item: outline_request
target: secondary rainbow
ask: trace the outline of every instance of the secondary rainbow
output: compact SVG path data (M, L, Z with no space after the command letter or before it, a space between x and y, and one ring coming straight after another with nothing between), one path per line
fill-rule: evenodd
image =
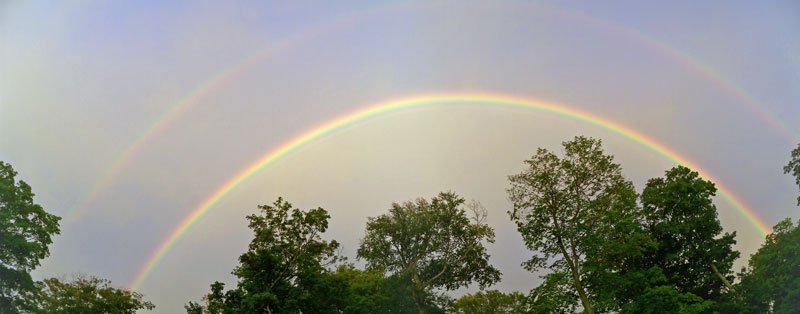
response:
M604 29L609 33L620 35L651 49L679 64L683 65L716 85L741 103L746 105L764 121L771 126L786 139L788 144L794 144L800 134L786 123L780 119L754 96L706 63L671 45L664 41L657 39L634 28L622 26L612 21L602 19L576 12L556 9L551 7L553 13L576 21L580 21L595 28Z
M677 153L643 134L601 117L562 105L549 102L490 94L438 94L427 95L384 102L344 115L317 126L277 147L271 149L220 186L193 209L170 233L151 255L130 285L130 290L137 290L163 257L186 232L216 204L235 188L259 171L295 150L325 136L368 119L399 111L425 107L440 106L480 105L496 107L524 108L561 116L588 123L613 132L633 141L665 157L671 161L691 168L707 179L715 182L719 195L735 208L762 234L767 235L771 230L744 202L708 173Z

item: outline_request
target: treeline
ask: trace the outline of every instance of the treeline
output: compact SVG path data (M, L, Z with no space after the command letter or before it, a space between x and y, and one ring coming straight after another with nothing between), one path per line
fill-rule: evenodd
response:
M723 232L712 199L716 192L714 184L682 165L665 171L665 176L649 180L640 193L622 175L621 166L602 150L601 140L578 137L564 143L560 155L541 148L526 162L523 172L509 176L508 196L514 206L508 212L528 249L536 254L521 266L532 272L546 270L540 285L527 293L483 290L499 282L501 273L491 263L486 247L494 242L494 230L486 224L486 211L478 201L468 202L453 192L443 192L434 197L392 204L385 214L369 218L356 257L365 264L363 270L344 260L338 242L322 240L331 216L322 208L301 211L279 197L273 204L259 206L259 212L246 217L254 237L232 273L237 279L236 285L227 289L222 282L214 282L202 300L185 304L186 313L680 313L800 313L800 226L787 219L777 224L743 270L734 271L736 233ZM9 313L42 311L84 313L129 313L154 307L137 293L109 288L106 280L80 278L70 284L51 279L38 284L26 274L46 256L51 234L58 233L58 217L41 212L50 221L37 235L21 233L34 249L24 265L7 258L20 255L21 248L5 240L22 229L13 227L23 219L5 212L16 210L5 194L10 190L30 190L24 182L15 183L11 167L3 163L1 234L0 307ZM76 303L74 294L59 292L74 289L85 291L87 287L111 289L126 309L96 308L83 294ZM800 144L783 170L795 177L800 187ZM482 291L455 299L445 292L476 284ZM109 294L94 293L94 300L110 300ZM5 277L9 270L19 277Z

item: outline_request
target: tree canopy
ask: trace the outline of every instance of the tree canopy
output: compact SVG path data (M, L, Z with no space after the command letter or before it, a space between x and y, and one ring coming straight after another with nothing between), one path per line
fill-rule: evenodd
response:
M239 257L239 264L232 272L239 280L236 288L223 293L224 284L217 282L211 285L212 291L205 298L206 306L191 302L186 307L187 312L194 313L205 311L211 313L295 313L301 311L305 313L322 313L337 312L345 307L348 294L347 282L343 278L335 276L327 267L333 265L342 258L338 254L339 242L322 240L321 235L328 227L329 214L324 209L319 208L303 211L293 208L291 204L280 198L271 205L259 205L260 214L246 216L254 235L247 251Z
M254 236L232 273L238 280L233 288L226 290L223 282L213 282L202 301L185 304L187 314L248 313L464 313L797 313L800 306L800 221L782 220L737 275L732 268L740 253L734 250L736 232L724 232L714 201L716 185L684 165L667 170L662 177L649 179L639 195L611 155L604 152L600 140L580 136L562 143L562 155L540 148L520 173L509 176L508 195L513 207L508 213L526 245L535 255L521 265L529 271L549 270L528 294L483 289L500 281L500 271L490 264L487 245L494 242L494 230L486 224L487 212L478 201L468 202L453 192L443 192L432 198L392 204L386 214L368 218L365 233L357 250L357 258L366 262L363 270L344 260L337 240L323 240L331 216L322 208L299 210L281 198L270 205L260 205L258 213L246 216ZM69 282L55 277L36 282L29 273L50 255L48 247L59 230L59 217L48 213L34 201L30 185L19 179L10 165L0 161L0 313L131 313L156 307L138 292L114 288L108 280L82 275ZM800 144L783 170L795 176L800 186ZM482 290L454 299L448 292L474 284Z
M534 256L523 265L532 272L546 267L557 273L568 273L569 277L559 276L560 281L567 280L579 297L582 306L587 313L594 313L582 280L586 273L582 268L582 259L591 247L592 240L604 226L608 212L618 208L635 207L636 194L631 183L622 176L620 166L613 162L613 156L604 154L599 140L578 136L572 141L562 143L564 155L560 157L545 149L539 148L536 154L526 161L527 168L520 173L508 177L511 184L508 193L514 209L508 212L519 230L527 247L539 254Z
M699 177L698 173L682 166L677 166L667 171L665 177L650 179L641 194L641 208L625 212L609 211L607 229L600 233L595 244L596 248L586 255L587 282L596 305L604 311L627 313L709 313L717 310L720 301L727 297L727 283L734 279L731 269L733 261L740 255L732 249L735 234L723 233L712 198L716 191L713 183Z
M443 192L429 201L421 198L413 202L393 203L387 214L371 218L367 221L366 233L357 252L359 258L365 260L369 268L377 268L401 275L406 275L410 278L416 305L421 314L429 303L424 296L431 295L431 289L440 289L452 290L476 282L482 287L498 282L501 273L488 262L489 257L483 242L494 242L494 230L485 223L486 212L477 202L469 205L474 215L471 222L467 216L464 206L465 200L452 192Z
M339 265L335 274L345 279L348 283L350 289L347 306L343 309L343 313L364 313L410 314L418 312L409 276L402 274L393 274L389 275L381 269L376 268L358 269L352 264ZM441 313L440 304L442 300L440 295L424 295L425 299L433 300L433 304L427 304L425 311L431 313Z
M735 287L736 294L731 306L728 310L732 312L749 313L796 313L800 307L800 219L796 225L788 218L773 226L773 233L765 237L765 242L757 252L751 256L747 267L740 275L741 280Z
M133 313L140 309L154 309L154 304L142 300L142 294L111 287L110 281L93 277L80 276L74 282L65 282L56 278L46 279L42 282L35 282L29 273L40 265L40 261L49 256L49 246L53 241L53 236L60 233L59 222L61 218L47 212L33 201L34 194L28 184L21 180L16 181L16 173L10 164L0 161L0 313Z
M688 292L704 299L718 298L725 288L725 280L733 280L732 267L734 260L740 256L732 247L735 242L735 233L722 233L722 227L717 217L717 211L712 199L716 191L714 184L699 177L698 173L682 166L678 166L666 172L666 177L650 179L641 195L644 212L645 226L658 245L650 255L653 265L658 265L667 278L667 282L675 287L680 292ZM720 276L726 277L723 281Z
M489 290L485 291L480 291L473 294L469 293L454 301L451 311L454 314L510 314L525 313L528 311L527 306L527 300L526 296L519 292L503 293L497 290Z
M40 261L49 255L48 245L53 242L52 237L60 232L59 224L60 217L48 213L39 205L33 202L34 194L28 184L21 180L15 181L17 173L10 164L0 161L0 309L6 309L11 313L31 310L33 305L31 301L36 298L37 289L30 275L31 271L40 265Z
M90 276L79 276L71 282L66 282L56 278L45 279L42 284L42 291L39 301L39 308L42 313L71 313L96 314L107 313L132 314L141 309L153 310L155 306L150 301L143 301L141 293L114 288L108 280Z

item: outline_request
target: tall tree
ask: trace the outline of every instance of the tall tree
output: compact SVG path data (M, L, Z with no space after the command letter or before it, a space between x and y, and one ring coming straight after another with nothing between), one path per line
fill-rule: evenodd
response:
M660 244L645 226L647 211L637 208L629 210L612 210L607 212L606 221L590 245L594 248L588 252L583 266L587 273L586 283L597 312L616 313L707 313L712 311L715 303L683 290L679 290L668 279L660 265L660 261L651 257L657 254Z
M595 313L581 278L586 275L581 266L584 258L603 226L607 212L618 207L636 207L636 195L633 185L622 176L620 166L613 162L613 156L604 154L599 140L579 136L571 141L562 143L565 156L561 157L541 147L532 158L525 161L527 168L521 173L509 176L511 186L508 190L509 197L513 204L513 210L509 212L528 248L538 253L522 265L531 272L547 267L555 273L569 275L556 277L567 280L579 297L584 310L588 313ZM553 287L563 287L556 283Z
M494 230L485 224L486 212L478 203L473 203L469 206L475 215L472 221L467 216L464 207L464 199L451 192L441 193L429 201L421 198L414 201L401 204L393 203L388 213L377 217L369 218L366 228L366 235L362 240L357 253L359 258L367 262L368 267L384 269L389 272L408 276L411 280L411 287L419 313L425 313L430 300L425 297L431 295L431 289L440 289L453 290L476 281L482 287L498 282L501 273L488 262L489 257L483 242L494 242Z
M113 288L110 281L90 276L78 276L73 282L65 282L56 278L45 279L41 284L42 290L39 300L39 308L42 313L73 313L96 314L107 313L132 314L141 309L151 310L156 307L149 301L143 301L141 293Z
M321 208L304 211L292 208L291 204L280 198L271 205L260 205L261 215L248 215L249 227L254 231L254 237L249 246L249 250L239 257L240 264L232 272L239 280L236 288L223 293L224 285L218 282L211 285L212 292L205 297L207 304L203 306L192 302L185 307L188 313L206 312L215 313L328 313L339 312L346 304L348 289L346 279L335 276L328 268L342 258L338 253L339 243L334 240L329 242L321 239L321 235L328 227L329 214Z
M60 233L59 224L60 217L47 213L40 205L33 203L33 193L30 186L22 180L15 181L16 174L11 165L0 161L0 308L9 313L14 313L33 310L30 300L34 300L37 289L30 275L30 271L40 265L40 260L50 255L48 245L52 243L52 236Z
M796 180L796 184L800 187L800 143L798 143L798 147L794 149L791 153L791 159L789 163L784 167L784 173L791 173L792 176L794 176ZM798 196L796 204L800 206L800 196Z
M727 287L725 281L733 281L732 264L740 254L731 247L735 244L735 233L724 233L717 216L717 211L712 199L716 191L714 184L701 178L697 173L681 165L667 171L664 178L656 178L649 180L641 195L646 227L652 237L657 243L657 249L650 255L653 264L659 266L667 278L667 282L675 287L681 293L691 293L705 300L713 300L719 297Z

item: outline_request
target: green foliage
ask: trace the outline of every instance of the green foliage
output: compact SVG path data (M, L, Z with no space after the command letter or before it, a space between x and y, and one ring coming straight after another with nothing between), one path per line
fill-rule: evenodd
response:
M265 205L259 206L262 215L247 215L250 229L254 231L254 237L249 246L249 250L239 257L240 264L232 273L239 278L236 288L223 293L224 285L218 282L211 285L211 293L205 296L206 306L191 302L185 306L188 313L296 313L301 311L305 313L328 313L337 312L346 307L349 289L345 278L337 276L326 268L340 260L338 253L339 244L335 240L328 242L321 239L321 235L327 229L329 216L327 212L321 208L304 211L293 209L291 204L280 198L271 206Z
M572 273L564 271L557 271L548 273L542 276L543 283L531 290L528 299L529 307L531 313L543 314L548 313L575 313L578 306L577 300L579 298L571 279Z
M384 273L378 269L358 270L351 264L345 264L339 266L336 271L337 275L343 278L348 282L350 290L350 300L344 310L345 313L388 313L395 309L393 302L395 298L399 299L403 296L408 296L408 302L406 305L413 308L413 299L410 292L404 293L403 289L391 289L396 287L386 283L390 282L384 277ZM404 308L401 304L400 308Z
M649 288L665 284L666 278L659 267L653 265L649 256L657 247L656 241L647 233L642 224L642 212L637 209L632 210L612 210L607 213L606 222L599 230L597 236L588 241L587 246L591 248L586 255L583 266L586 273L586 283L595 307L598 312L620 312L624 305L635 302Z
M800 188L800 142L797 147L791 153L791 159L789 163L783 168L785 173L791 173L791 175L795 177L796 183ZM798 196L796 204L800 206L800 196Z
M507 294L501 292L497 290L489 290L487 291L480 291L474 294L467 294L454 301L450 313L459 314L514 314L527 312L527 297L518 292L514 292Z
M645 312L688 313L711 312L719 299L723 296L725 284L720 275L732 281L731 263L740 255L731 248L736 234L723 234L712 199L716 190L714 184L699 177L697 173L685 167L679 166L667 171L665 177L650 180L639 198L631 183L622 177L619 165L613 163L613 156L603 154L599 140L576 137L573 141L564 143L564 156L560 157L542 148L527 162L528 168L520 174L510 176L511 186L509 193L515 209L510 214L528 247L540 254L523 265L532 272L546 267L552 271L544 276L545 282L530 293L531 310L536 313L573 313L578 307L577 298L586 311L633 313Z
M345 264L337 268L336 274L345 278L349 284L350 290L349 301L343 312L348 313L365 313L409 314L418 312L415 303L410 278L401 274L387 276L383 270L375 268L369 268L365 270L356 269L352 264ZM440 311L435 304L429 304L426 309L426 313L435 313ZM436 295L427 295L426 299L436 299Z
M800 307L800 220L796 226L787 218L774 226L773 233L767 236L765 242L757 252L752 255L747 269L740 274L742 280L734 287L737 294L736 299L732 302L733 311L744 313L796 313Z
M35 300L36 287L29 273L40 264L40 260L50 255L48 245L52 243L52 236L60 233L59 224L60 217L45 212L41 206L33 202L34 194L28 184L21 180L17 182L15 178L16 174L11 165L0 161L0 308L10 313L33 310L31 300Z
M151 310L156 307L150 302L143 301L140 293L110 287L111 281L94 277L79 276L73 282L65 282L55 278L46 279L40 284L42 288L39 303L41 313L83 313L87 314L96 313L115 313L119 314L134 313L138 310L143 309Z
M573 313L582 310L589 313L796 313L800 306L800 228L788 219L778 224L739 276L741 280L730 289L732 263L740 254L732 249L736 233L723 233L712 199L716 192L715 185L682 165L668 170L663 177L649 180L640 196L623 176L619 165L601 150L601 141L578 136L572 141L563 143L563 157L542 149L528 161L525 171L508 177L512 186L507 190L514 209L508 212L529 248L539 254L522 264L528 271L550 270L527 297L519 293L504 294L494 290L468 294L454 301L440 291L451 290L477 282L482 288L499 281L499 272L489 264L484 242L493 243L494 231L484 223L486 212L477 202L464 206L464 200L453 193L441 193L434 199L392 204L389 213L369 219L357 256L367 262L367 270L356 269L352 264L340 265L334 273L327 268L339 260L337 241L324 242L318 237L327 227L328 214L322 208L301 213L279 198L273 206L260 206L263 216L247 216L256 236L233 273L240 279L236 288L225 292L223 283L213 283L203 305L191 302L185 306L188 313ZM800 144L784 170L795 175L800 186ZM467 217L465 206L475 213L473 222Z
M667 283L667 278L658 266L653 266L649 268L641 268L635 267L628 269L624 268L618 273L605 269L597 272L604 275L590 280L592 289L602 306L598 306L600 312L621 313L702 313L709 312L715 304L713 301L706 300L688 292L679 292L675 286Z
M724 283L714 269L714 266L729 281L733 281L732 267L734 260L740 256L732 247L735 242L735 233L724 233L717 217L717 211L711 200L717 190L713 183L699 177L698 173L682 166L678 166L666 172L666 177L649 180L641 196L645 216L645 225L651 236L658 244L656 250L650 254L652 264L660 267L667 279L667 283L674 286L681 293L690 293L707 300L719 298L724 288Z
M463 207L464 199L451 192L440 194L429 201L420 198L415 201L401 204L394 203L387 214L369 219L364 237L358 250L358 257L365 260L370 268L382 269L399 276L409 278L417 307L420 312L424 312L430 303L433 289L441 288L451 290L476 282L483 287L499 281L500 272L488 263L489 256L483 242L494 242L494 230L484 223L486 215L485 210L477 203L469 204L475 215L471 223Z
M740 255L732 249L735 234L721 234L722 230L712 198L716 190L712 182L701 179L697 173L683 166L679 166L667 171L665 177L649 180L641 196L642 208L630 210L613 210L608 212L607 219L591 246L595 248L587 252L584 266L587 273L587 285L592 293L592 298L600 312L638 313L643 312L662 313L703 313L715 311L716 302L724 297L725 282L719 276L725 276L727 280L732 280L731 268L733 261Z
M589 253L596 238L608 222L606 218L610 211L635 207L636 195L633 185L622 176L620 166L614 163L612 155L605 155L601 147L601 141L578 136L572 141L562 143L564 156L560 157L541 147L533 157L525 162L528 166L522 173L510 176L509 198L513 203L513 210L509 212L528 248L539 253L523 264L530 271L548 268L559 275L559 283L568 280L580 299L583 308L589 313L593 313L588 297L581 281L586 272L581 268L582 257ZM551 286L563 288L562 283Z
M705 313L712 309L714 302L703 299L690 293L682 293L676 290L674 286L668 285L660 285L646 288L643 294L639 295L633 302L624 305L620 313L651 313L655 314L666 313L684 314L699 313Z

